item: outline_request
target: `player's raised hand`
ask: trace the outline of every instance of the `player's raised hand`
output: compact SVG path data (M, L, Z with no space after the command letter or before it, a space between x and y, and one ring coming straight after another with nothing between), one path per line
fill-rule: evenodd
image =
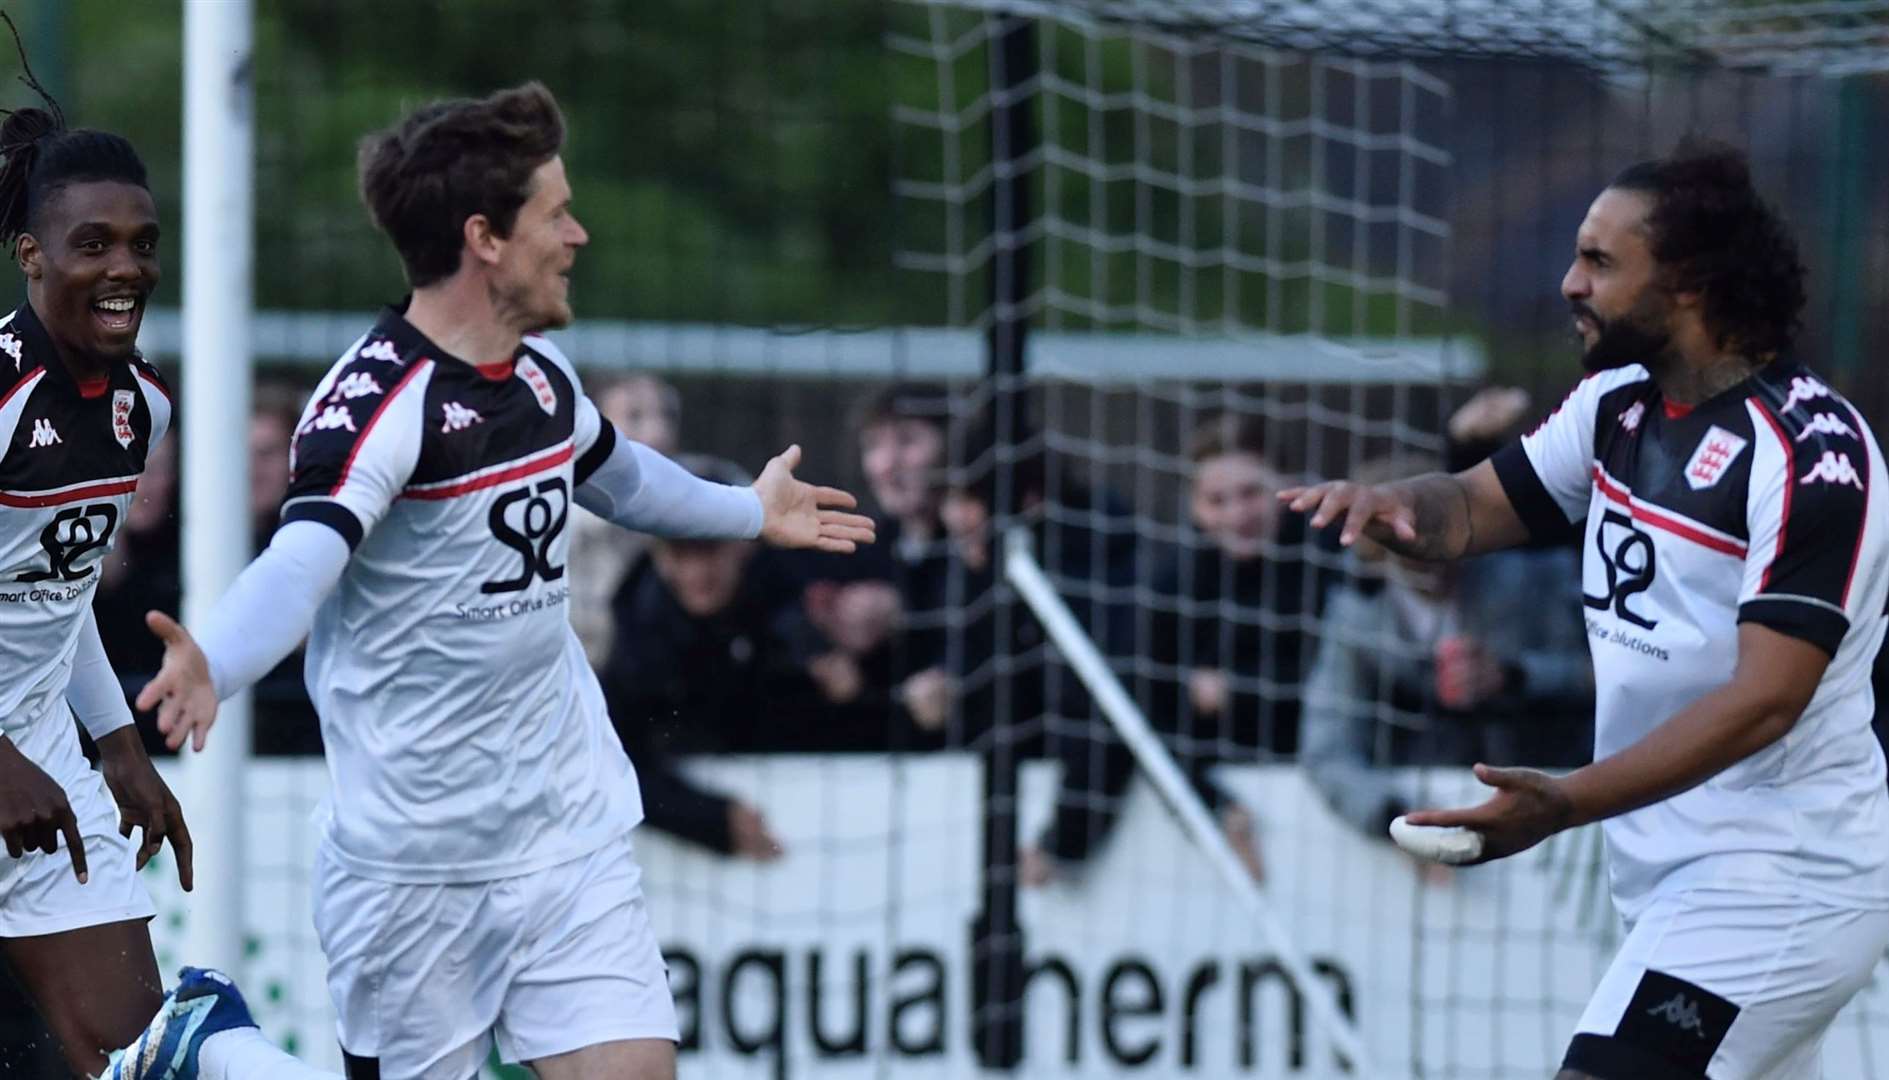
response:
M852 553L859 543L872 543L876 536L872 519L850 512L858 504L854 496L844 490L807 484L792 475L801 460L801 448L795 444L769 462L753 486L761 499L764 512L761 539L775 546L789 548L810 548L837 553Z
M1414 811L1404 816L1410 825L1469 828L1483 835L1481 854L1469 862L1480 863L1522 852L1573 824L1574 806L1556 778L1536 770L1493 767L1478 763L1473 772L1482 783L1497 790L1488 800L1474 807L1457 810Z
M157 725L169 748L177 751L188 738L194 751L202 751L216 716L218 701L206 657L191 635L177 622L161 612L151 610L146 617L147 626L166 645L160 671L139 694L135 704L140 711L157 710Z
M1415 502L1407 491L1394 485L1368 485L1340 480L1283 489L1277 495L1294 511L1311 514L1312 528L1323 528L1342 517L1341 544L1351 546L1361 534L1393 547L1393 541L1409 544L1417 540Z
M19 859L28 851L41 851L50 856L57 852L59 839L63 834L78 882L85 884L89 877L82 837L74 814L61 786L21 752L10 739L0 735L0 835L10 856Z
M176 855L180 883L187 892L193 888L192 847L180 805L152 765L135 726L126 726L98 740L101 772L120 810L120 833L129 839L134 828L141 829L141 843L135 860L140 871L159 850L168 837Z

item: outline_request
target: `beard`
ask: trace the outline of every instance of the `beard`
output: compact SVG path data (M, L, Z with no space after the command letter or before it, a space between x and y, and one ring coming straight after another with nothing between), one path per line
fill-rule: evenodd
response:
M1571 306L1575 314L1585 316L1597 325L1598 332L1592 344L1586 347L1581 357L1582 368L1589 373L1597 373L1636 364L1655 365L1671 346L1671 334L1667 327L1669 313L1665 304L1650 291L1625 314L1610 320L1603 319L1590 307L1577 303Z

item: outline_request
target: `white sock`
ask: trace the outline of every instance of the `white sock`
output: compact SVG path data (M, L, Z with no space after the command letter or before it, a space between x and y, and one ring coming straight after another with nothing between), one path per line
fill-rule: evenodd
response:
M199 1080L342 1080L338 1075L309 1067L269 1042L258 1028L246 1027L219 1032L205 1039L199 1051Z

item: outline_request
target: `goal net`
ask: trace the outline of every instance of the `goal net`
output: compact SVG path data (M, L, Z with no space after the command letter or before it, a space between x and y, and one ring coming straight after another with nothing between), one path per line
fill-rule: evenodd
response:
M1397 809L1479 799L1463 768L1474 760L1574 766L1592 736L1576 555L1551 551L1483 561L1443 582L1385 560L1352 557L1298 523L1240 501L1286 484L1362 472L1386 478L1468 461L1546 410L1575 375L1567 346L1502 338L1498 308L1532 290L1550 301L1580 209L1609 172L1691 127L1714 131L1770 91L1801 95L1817 113L1842 94L1834 78L1878 66L1886 12L1839 5L1378 3L1345 5L1068 2L904 5L890 41L933 75L900 103L900 266L933 277L944 320L1022 344L1020 363L963 395L960 428L994 423L1008 435L954 447L953 490L1010 491L991 512L1014 531L1111 671L1063 671L1075 658L1052 644L1027 673L1047 687L1001 723L1040 743L1041 762L1026 769L1016 825L1026 879L1018 925L1032 981L1016 1002L1032 1067L1156 1066L1171 1075L1332 1070L1350 1032L1362 1036L1377 1075L1497 1078L1551 1067L1619 939L1596 830L1574 832L1506 865L1452 873L1416 867L1382 833ZM1847 1011L1828 1047L1829 1068L1847 1076L1889 1072L1870 1031L1883 1009L1874 985ZM1098 1032L1063 1013L1039 958L1094 957L1056 970L1076 989L1100 980ZM1232 853L1264 874L1258 915L1214 869ZM1525 234L1504 213L1516 195L1566 204ZM1764 181L1790 182L1760 135L1780 128L1766 117L1750 136ZM1532 155L1482 145L1479 122L1542 143ZM1118 679L1137 708L1126 722L1095 706ZM1830 217L1796 189L1784 196L1813 231ZM1474 684L1487 662L1524 672L1504 689ZM1328 991L1345 1016L1329 1023L1300 996ZM1520 384L1537 403L1477 395L1483 387ZM1152 775L1172 767L1191 782L1178 797ZM1025 595L1020 626L1055 614ZM1565 73L1530 84L1531 63ZM1188 830L1204 813L1220 836ZM1047 884L1026 880L1048 858Z
M1382 837L1389 809L1474 798L1464 755L1559 764L1582 738L1580 708L1550 724L1461 723L1479 693L1473 644L1559 654L1552 630L1490 641L1418 604L1384 606L1390 568L1341 553L1270 502L1280 484L1371 469L1396 476L1476 450L1448 421L1484 385L1520 386L1539 417L1574 378L1555 287L1579 215L1608 174L1694 128L1743 140L1804 238L1817 283L1804 347L1840 383L1870 393L1862 343L1889 331L1889 302L1856 285L1889 253L1889 202L1869 177L1889 15L1879 3L1116 0L801 5L763 0L734 28L696 4L591 5L575 32L543 41L533 11L493 2L455 31L432 8L282 4L258 63L261 183L280 197L260 226L258 352L305 380L347 346L399 282L351 193L353 140L415 100L545 76L571 108L573 188L596 241L578 259L580 321L560 339L598 387L627 369L659 373L682 389L684 445L758 465L788 441L806 446L810 474L861 488L856 409L889 381L935 383L952 529L927 551L949 563L929 606L906 610L903 635L933 642L949 688L938 724L891 715L871 752L710 754L678 762L698 785L753 805L786 849L776 862L725 858L643 827L635 842L683 1024L682 1073L721 1078L1328 1076L1489 1079L1546 1074L1618 939L1596 834L1570 833L1517 860L1445 876L1422 872ZM246 987L268 1034L321 1064L339 1064L309 904L310 813L328 785L319 757L283 758L247 768ZM1888 1005L1873 984L1843 1017L1827 1051L1830 1075L1889 1078ZM1020 544L1100 663L1079 665L1045 633L1052 604L1000 572L1007 543ZM191 909L166 858L152 866L160 957L170 970ZM1386 666L1311 680L1326 652L1456 671L1412 685ZM1543 628L1579 608L1534 587L1501 594ZM1308 740L1311 710L1341 708L1361 735L1337 747ZM421 67L400 43L443 26L454 35ZM307 41L374 59L344 78ZM348 38L348 25L390 17L411 33ZM1125 738L1108 679L1152 738ZM1346 1031L1362 1039L1370 1073L1345 1060ZM707 65L681 46L714 40Z

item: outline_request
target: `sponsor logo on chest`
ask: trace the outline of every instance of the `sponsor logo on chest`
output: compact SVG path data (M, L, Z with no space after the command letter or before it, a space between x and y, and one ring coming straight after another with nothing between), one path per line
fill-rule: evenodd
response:
M111 411L112 432L115 439L122 448L128 448L136 436L131 421L135 398L134 392L130 390L116 390L113 395Z
M1716 485L1730 465L1748 445L1747 440L1714 424L1697 445L1685 469L1686 482L1694 490L1703 490Z
M533 393L536 401L547 415L555 415L557 404L557 395L548 377L535 360L528 356L519 360L515 366L515 373L526 383Z

